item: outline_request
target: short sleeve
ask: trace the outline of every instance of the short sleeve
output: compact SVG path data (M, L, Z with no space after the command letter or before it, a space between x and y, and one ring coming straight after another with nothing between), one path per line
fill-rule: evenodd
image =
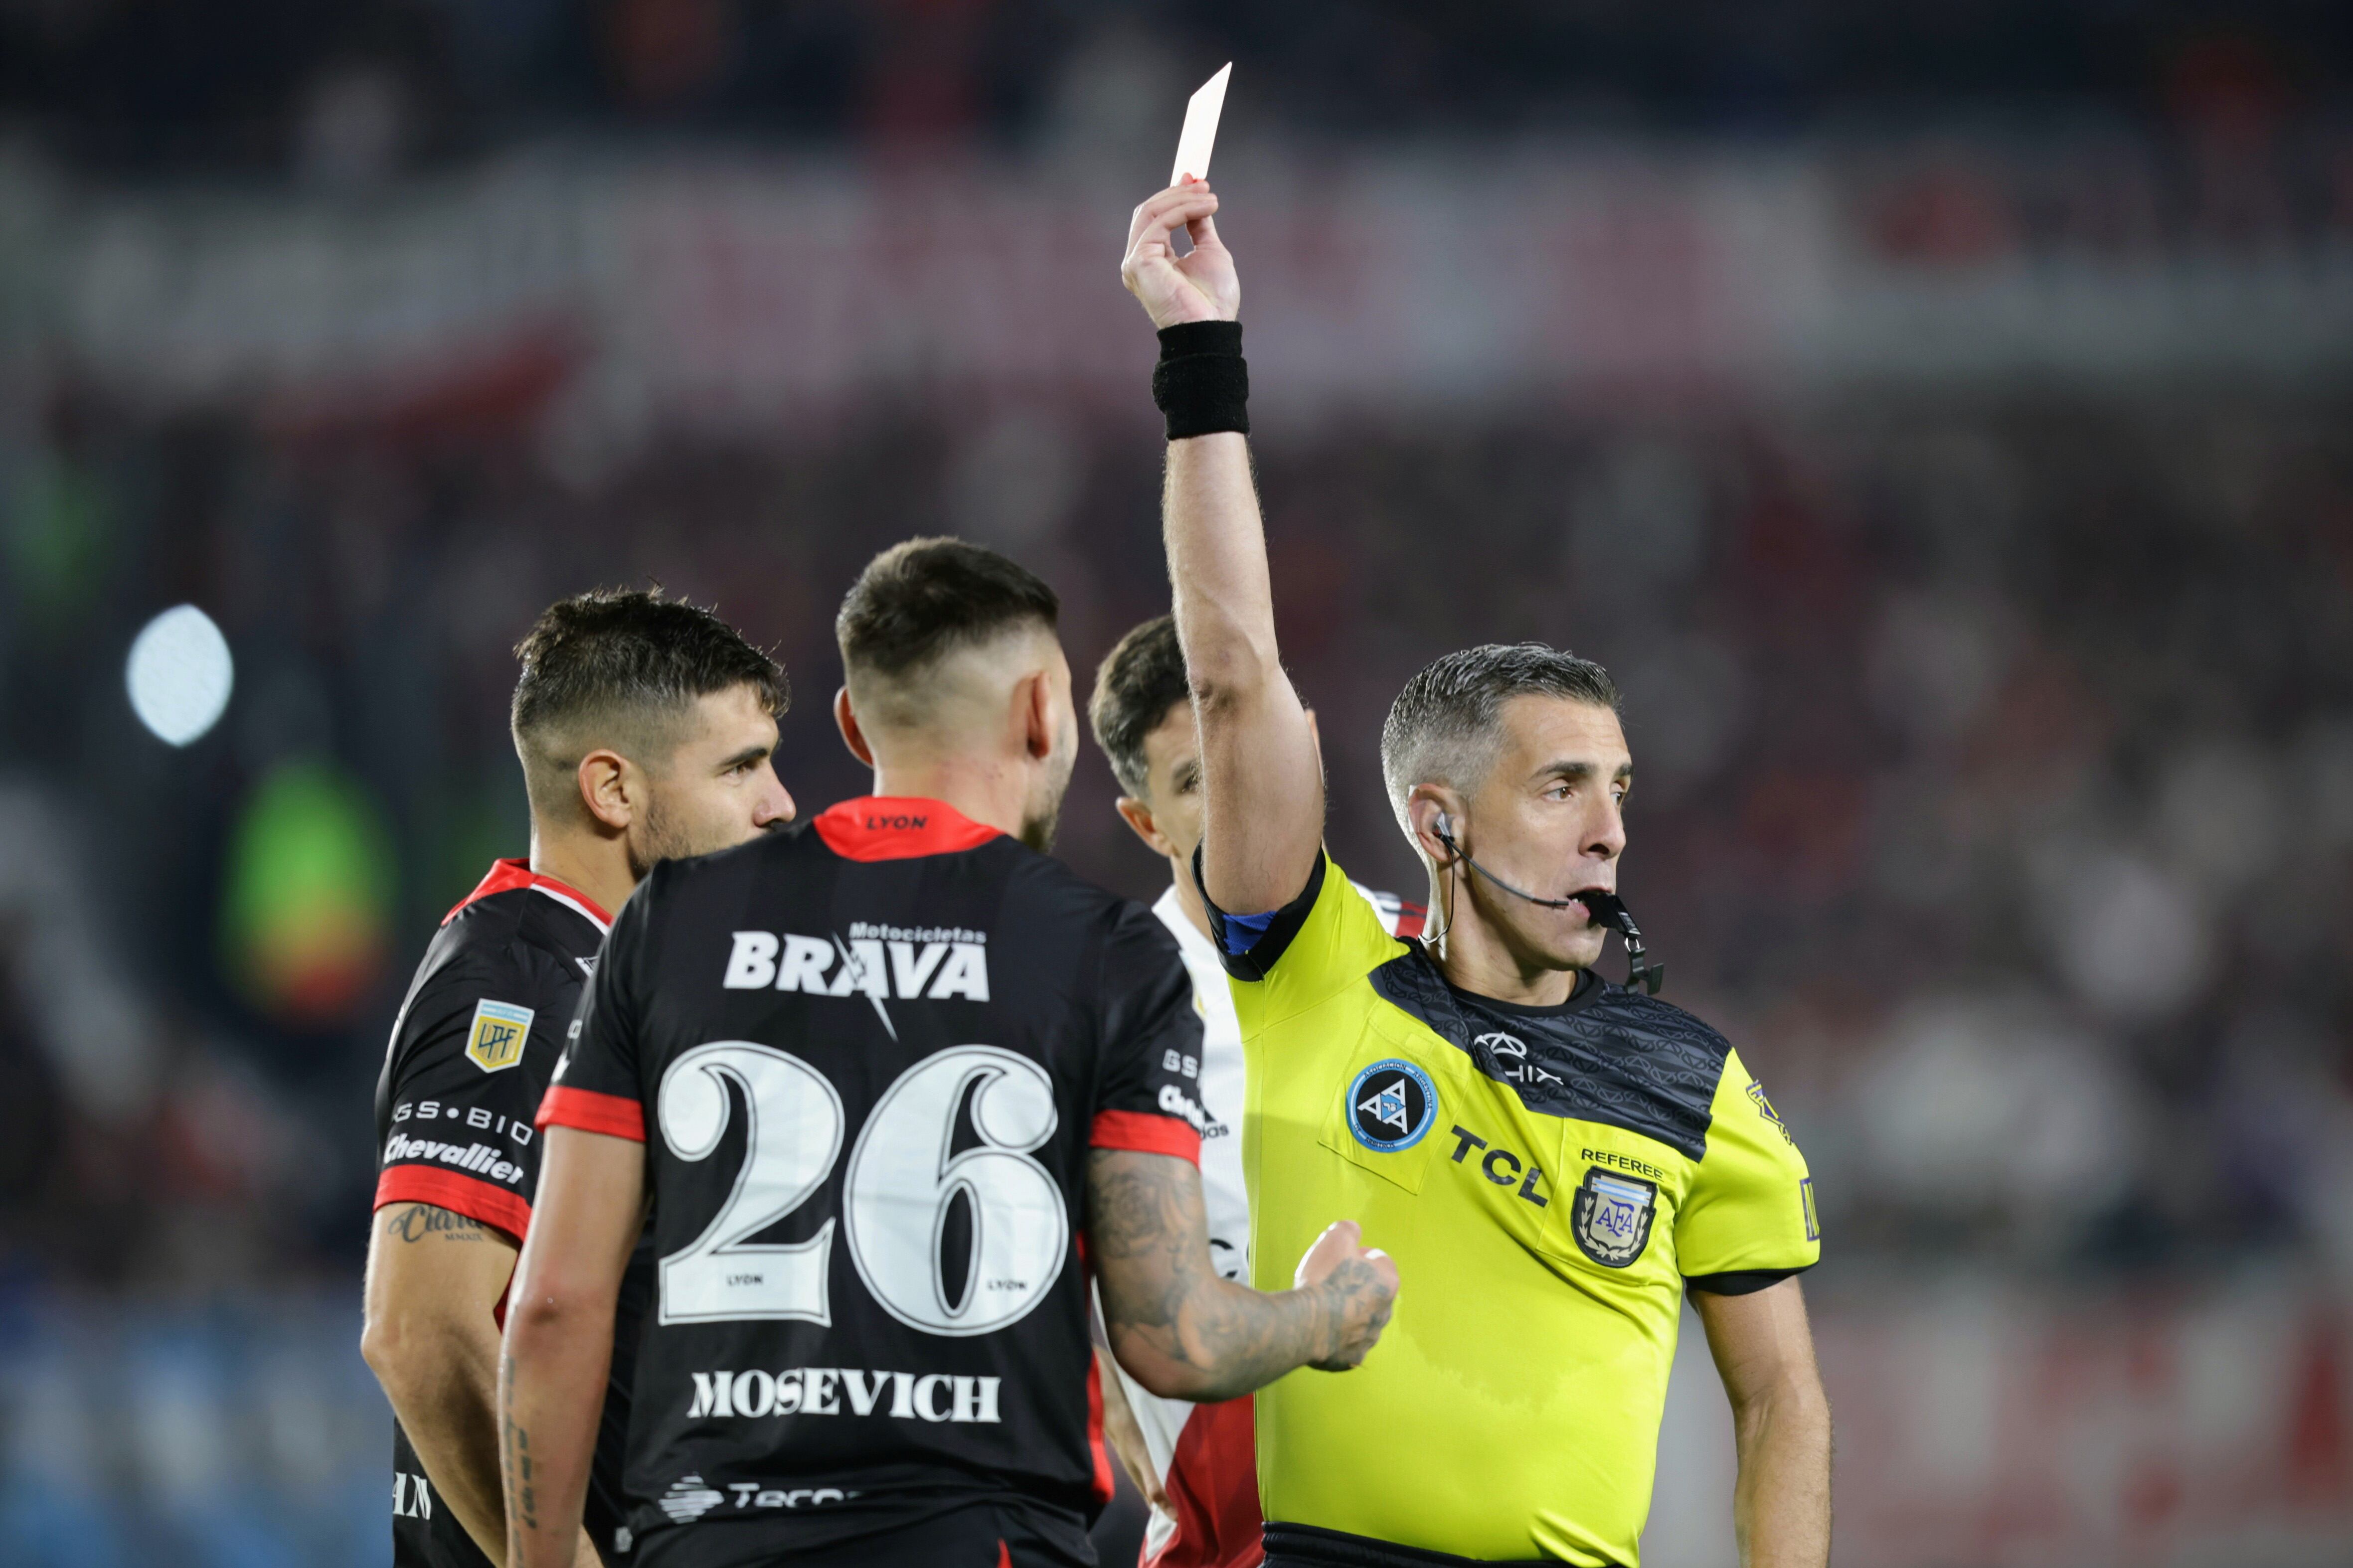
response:
M533 1005L539 988L518 968L455 963L430 977L411 999L396 1026L388 1117L374 1205L419 1202L465 1215L520 1240L527 1231L539 1163L534 1119L540 1079L568 1020Z
M1173 938L1156 918L1136 905L1124 905L1103 946L1102 1048L1089 1142L1092 1147L1167 1154L1198 1162L1201 1133L1209 1121L1198 1089L1204 1034L1193 1000L1191 979Z
M1675 1223L1678 1264L1690 1287L1722 1294L1739 1294L1763 1288L1815 1265L1820 1254L1820 1229L1811 1178L1792 1134L1735 1052L1727 1056L1714 1102L1704 1153Z
M643 1142L646 1137L639 1062L638 1024L647 921L655 884L649 880L623 908L607 936L595 970L583 988L564 1049L536 1117L538 1127L562 1126Z
M1221 911L1201 889L1214 942L1232 984L1238 1015L1246 1036L1318 1005L1399 954L1403 949L1370 900L1360 893L1326 854L1322 854L1300 895L1278 910L1251 916ZM1197 886L1201 884L1201 856L1197 848L1193 865Z

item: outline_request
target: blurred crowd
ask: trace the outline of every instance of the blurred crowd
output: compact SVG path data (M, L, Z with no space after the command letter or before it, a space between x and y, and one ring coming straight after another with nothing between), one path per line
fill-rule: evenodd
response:
M0 8L0 124L31 128L58 157L120 175L280 172L338 184L469 157L500 142L566 130L711 131L895 149L987 145L1037 152L1113 139L1227 58L1243 59L1255 89L1232 106L1240 130L1321 140L1605 131L1778 134L1863 125L1883 130L2024 116L2048 132L2083 123L2179 124L2260 136L2282 121L2327 116L2353 72L2353 26L2339 8L2279 0L1886 5L1861 0L1667 0L1643 7L1505 0L1445 8L1393 0L1297 0L1276 7L1215 0L369 0L327 8L272 0L22 0Z
M2340 398L2179 391L2135 398L2000 394L1584 405L1260 432L1285 648L1326 738L1335 852L1362 880L1421 892L1377 784L1377 726L1403 677L1436 653L1474 640L1543 637L1604 659L1623 683L1639 774L1623 885L1684 1002L1726 1026L1806 1140L1840 1268L1960 1258L2012 1266L2194 1271L2248 1256L2353 1258L2353 447ZM59 398L8 463L5 576L6 886L0 889L0 1004L9 1016L4 1211L10 1273L157 1287L337 1275L355 1261L371 1176L367 1094L406 973L439 915L497 855L523 849L521 794L503 724L512 641L547 598L595 584L654 580L718 607L785 658L796 689L779 769L807 810L861 786L829 725L831 607L867 553L910 532L956 531L1010 549L1057 584L1080 668L1165 602L1150 431L1082 405L871 407L813 439L665 449L587 489L557 478L527 443L349 436L297 444L220 416L162 421L87 395ZM184 598L207 605L237 651L238 693L219 730L179 753L139 731L121 694L121 648L146 614ZM1112 817L1108 770L1089 757L1064 819L1062 851L1087 873L1142 896L1160 876ZM326 924L355 934L322 958L300 943Z

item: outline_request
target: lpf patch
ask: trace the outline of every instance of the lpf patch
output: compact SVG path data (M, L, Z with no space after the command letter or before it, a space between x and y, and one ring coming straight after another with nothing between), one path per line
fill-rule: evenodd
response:
M1424 1137L1437 1118L1438 1097L1432 1081L1417 1065L1391 1058L1365 1068L1354 1079L1347 1095L1348 1120L1354 1136L1363 1145L1378 1152L1395 1152L1412 1147Z
M485 998L476 1004L465 1055L487 1074L512 1068L522 1060L534 1009Z
M1580 1249L1595 1262L1608 1268L1623 1268L1634 1262L1646 1248L1655 1214L1656 1184L1641 1178L1603 1173L1599 1167L1589 1167L1574 1197L1572 1229Z

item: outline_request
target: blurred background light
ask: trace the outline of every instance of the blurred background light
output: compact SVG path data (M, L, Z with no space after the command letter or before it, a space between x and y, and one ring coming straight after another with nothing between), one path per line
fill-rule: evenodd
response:
M285 763L266 777L245 806L230 846L223 937L230 973L248 999L274 1020L299 1027L321 1027L347 1021L354 1006L368 999L387 955L395 869L382 814L362 784L332 763L308 760Z
M132 642L126 665L125 682L132 710L150 731L174 747L185 747L210 731L227 707L234 684L233 660L227 640L215 622L200 607L184 604L164 611L148 623Z

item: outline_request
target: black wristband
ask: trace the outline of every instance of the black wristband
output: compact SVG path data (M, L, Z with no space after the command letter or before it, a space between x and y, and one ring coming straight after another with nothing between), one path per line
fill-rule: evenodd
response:
M1165 416L1166 438L1172 440L1226 431L1248 433L1248 374L1241 350L1241 325L1237 321L1211 321L1179 324L1160 330L1161 355L1152 378L1154 399Z

